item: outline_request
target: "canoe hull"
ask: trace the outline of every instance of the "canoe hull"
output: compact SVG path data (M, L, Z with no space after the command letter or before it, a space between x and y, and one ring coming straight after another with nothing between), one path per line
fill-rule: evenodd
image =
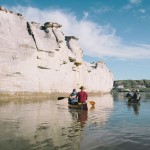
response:
M88 109L87 104L74 105L68 104L68 107L71 109L76 109L83 110L87 110Z
M130 103L140 103L140 99L134 100L136 99L127 99L127 102Z

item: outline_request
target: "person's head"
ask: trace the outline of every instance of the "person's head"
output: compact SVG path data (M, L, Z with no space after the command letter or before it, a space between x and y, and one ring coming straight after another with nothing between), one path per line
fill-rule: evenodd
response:
M134 91L138 93L140 91L137 89Z
M83 90L86 88L83 86L81 86L80 89Z
M73 89L73 92L76 92L76 89Z

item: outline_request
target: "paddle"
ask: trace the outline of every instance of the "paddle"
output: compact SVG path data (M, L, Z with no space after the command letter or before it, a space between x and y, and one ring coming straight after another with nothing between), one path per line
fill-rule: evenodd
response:
M92 105L93 108L95 104L95 102L94 101L90 101L86 100Z
M70 98L68 97L58 97L57 100L61 100L66 98Z

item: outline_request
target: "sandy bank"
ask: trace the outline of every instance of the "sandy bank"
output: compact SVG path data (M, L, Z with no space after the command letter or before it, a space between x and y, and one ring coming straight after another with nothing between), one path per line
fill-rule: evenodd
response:
M17 92L13 93L9 92L1 92L0 95L0 101L5 101L10 100L8 101L21 100L41 100L52 99L57 100L57 98L61 96L62 97L66 97L71 93L60 93L58 92L50 93L34 92L35 93L31 92L33 93L29 92ZM108 93L100 93L102 92L92 93L91 92L87 94L91 97L94 96L101 96Z

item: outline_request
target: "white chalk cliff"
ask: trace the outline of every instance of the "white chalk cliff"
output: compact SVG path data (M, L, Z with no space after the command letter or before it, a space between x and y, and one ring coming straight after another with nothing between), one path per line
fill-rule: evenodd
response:
M9 11L2 7L0 7L0 92L41 92L70 92L74 88L78 88L82 85L84 85L88 92L108 92L112 89L113 83L113 75L106 66L104 62L98 62L90 64L90 63L83 61L82 57L84 53L78 44L78 39L73 36L66 36L60 31L61 26L57 23L46 22L43 26L38 23L32 22L27 22L24 17L20 14Z

